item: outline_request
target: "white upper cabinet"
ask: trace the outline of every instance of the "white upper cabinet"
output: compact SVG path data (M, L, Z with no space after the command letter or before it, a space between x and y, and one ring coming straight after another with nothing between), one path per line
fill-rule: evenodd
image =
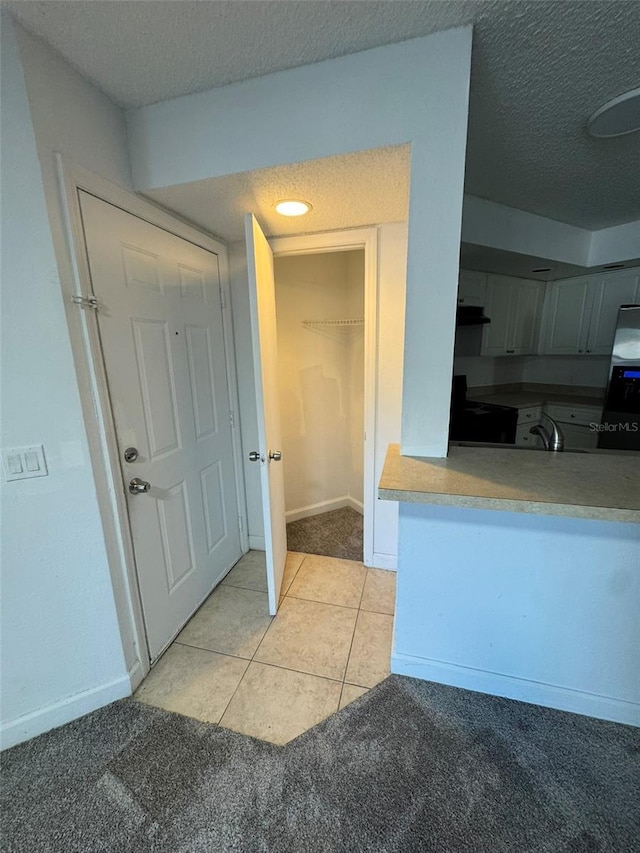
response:
M543 333L543 351L547 354L569 355L586 353L587 342L593 297L594 278L583 279L569 279L550 283L548 287Z
M634 303L640 301L640 275L634 272L625 274L619 273L615 276L597 277L594 288L594 294L587 346L587 353L608 355L611 353L620 305Z
M475 306L484 306L486 301L487 275L486 273L461 269L459 275L458 302L460 304Z
M525 279L495 275L488 275L485 312L491 321L483 330L482 355L492 356L532 354L536 352L545 283Z
M545 354L570 355L607 355L611 353L619 308L621 304L637 302L640 297L639 276L636 270L623 273L604 274L549 283L543 323L542 347Z

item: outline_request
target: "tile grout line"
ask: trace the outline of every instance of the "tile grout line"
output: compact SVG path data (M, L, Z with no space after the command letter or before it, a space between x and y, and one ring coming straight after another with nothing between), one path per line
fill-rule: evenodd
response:
M217 724L220 725L224 717L248 672L252 662L254 661L255 655L263 640L274 621L276 617L272 617L269 625L265 631L250 659L242 658L242 660L247 660L247 665L227 704L226 705L222 714L219 719ZM243 587L235 587L239 589ZM268 596L268 589L266 595Z
M334 602L331 602L317 599L307 598L297 595L298 596L287 593L282 598L290 598L296 600L307 601L313 603L323 604L331 606L338 607L345 609L353 610L357 610L360 608L354 606L338 604Z
M228 653L216 651L209 649L184 643L178 643L178 645L186 646L190 648L193 648L223 657L228 657L236 660L240 660L249 664L253 662L266 666L270 666L280 669L330 681L330 682L339 684L343 683L342 679L334 678L328 676L284 666L283 664L269 663L263 661L255 660L255 656L251 658L246 658ZM352 686L365 686L355 684Z
M213 594L219 587L223 587L235 589L242 589L248 591L261 592L259 593L268 594L268 589L257 589L253 587L243 586L236 584L225 583L223 582L211 593Z
M250 660L250 663L254 661L257 654L269 631L274 623L278 615L277 611L276 614L272 617L269 625L260 640ZM290 583L287 590L291 587L307 555L305 555L298 566ZM283 600L287 597L287 593L279 597ZM277 610L278 612L282 602L278 602ZM285 566L286 568L286 561Z
M302 559L299 564L287 588L287 591L283 594L286 596L289 590L293 584L303 564L309 555L308 554L304 554ZM300 552L294 552L297 553L302 553ZM286 567L286 562L285 565Z
M357 628L360 611L360 607L368 574L368 570L365 566L365 577L356 614L352 636L346 661L343 676L343 690L346 677L348 671L351 654L353 649L353 645Z
M350 644L344 671L343 678L343 684L345 683L352 651L359 618L360 610L358 610L354 624L353 632Z
M221 722L241 685L248 671L251 661L247 661L247 665L244 671L222 713L217 722L217 725L221 725Z

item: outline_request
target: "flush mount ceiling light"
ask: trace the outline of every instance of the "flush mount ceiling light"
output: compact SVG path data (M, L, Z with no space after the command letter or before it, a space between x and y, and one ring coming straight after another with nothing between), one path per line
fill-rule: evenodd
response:
M283 200L275 203L275 210L282 215L287 216L300 216L309 212L313 207L307 202L300 200Z
M587 130L593 136L600 138L606 138L620 136L640 130L640 87L639 87L614 98L603 105L592 114L587 123Z

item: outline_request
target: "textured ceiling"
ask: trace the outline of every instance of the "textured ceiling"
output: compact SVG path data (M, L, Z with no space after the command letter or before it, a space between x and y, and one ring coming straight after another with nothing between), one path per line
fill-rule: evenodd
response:
M223 239L239 240L244 238L244 214L249 210L257 216L267 236L283 236L356 227L386 222L406 221L408 214L408 188L411 148L407 145L379 149L249 172L152 191L149 197ZM275 203L286 198L302 199L312 203L312 210L302 217L284 217L274 210Z
M17 0L5 3L30 31L43 38L122 106L136 106L437 31L469 23L475 24L466 187L468 193L593 230L640 218L640 134L600 141L587 136L583 127L589 115L606 100L640 84L640 3L635 0L436 0L332 2L328 0L262 0L258 2L207 0L119 0L83 0L76 2Z

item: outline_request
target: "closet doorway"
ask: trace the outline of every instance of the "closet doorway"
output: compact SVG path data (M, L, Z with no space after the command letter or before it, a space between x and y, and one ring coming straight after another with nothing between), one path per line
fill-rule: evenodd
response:
M372 314L375 320L375 229L273 240L278 350L278 371L288 550L358 561L370 565L373 551L373 504L375 489L373 474L373 428L367 430L367 417L373 409L375 359Z

